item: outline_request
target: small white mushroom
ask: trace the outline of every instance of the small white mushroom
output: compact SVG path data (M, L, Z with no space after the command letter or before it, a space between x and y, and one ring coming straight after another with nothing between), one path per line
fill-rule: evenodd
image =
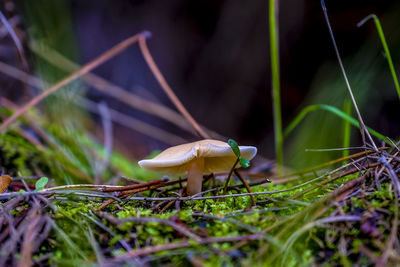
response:
M142 160L137 163L143 168L163 173L174 174L182 174L187 173L187 195L193 195L201 192L202 186L202 179L203 175L212 173L225 172L230 170L233 166L237 158L228 144L224 142L216 140L208 139L171 147L162 152L153 159ZM250 160L257 154L257 148L252 146L239 146L242 157Z

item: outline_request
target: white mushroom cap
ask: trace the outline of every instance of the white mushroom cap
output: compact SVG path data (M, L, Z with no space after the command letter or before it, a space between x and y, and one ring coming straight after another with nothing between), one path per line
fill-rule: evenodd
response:
M229 171L233 166L237 158L228 144L217 140L206 139L203 140L171 147L162 152L154 158L140 161L137 163L143 168L159 172L173 174L179 174L188 172L191 167L191 164L194 159L204 158L204 163L203 174L215 173ZM257 148L252 146L238 146L242 157L250 160L257 154Z

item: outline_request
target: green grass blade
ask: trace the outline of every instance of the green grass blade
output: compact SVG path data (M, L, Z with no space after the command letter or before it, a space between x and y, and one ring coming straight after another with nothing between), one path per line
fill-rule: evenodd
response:
M343 120L343 148L347 148L350 147L351 129L350 125L351 126L349 121L345 120ZM351 115L351 103L349 99L347 99L344 101L343 112L346 114L350 117ZM342 157L347 157L349 154L349 150L345 149L343 152ZM347 164L346 160L343 164Z
M315 105L310 105L305 107L295 118L288 126L285 130L283 134L284 137L287 137L298 124L304 119L306 115L312 111L321 110L323 110L328 111L341 118L347 121L352 125L358 128L359 128L359 122L355 119L342 111L339 109L333 106L322 104L313 104ZM386 142L386 143L390 144L390 140L386 137L378 132L374 130L369 127L367 127L368 131L374 136L379 139Z
M387 60L393 79L395 86L399 98L400 100L400 88L399 83L393 63L392 59L383 31L380 21L376 15L375 14L371 14L365 18L357 24L358 27L362 26L364 23L370 19L373 19L375 23L378 33L379 36L381 40L382 45L386 55Z
M275 147L276 158L279 169L283 164L283 141L282 128L281 107L280 90L279 67L279 52L278 47L279 43L278 38L278 28L277 24L278 2L277 0L269 0L269 23L270 45L271 68L272 82L273 111L274 123Z
M301 111L292 121L286 128L283 133L283 136L286 137L290 134L297 125L304 119L306 115L312 111L318 110L319 108L319 106L315 104L316 105L311 105L307 106L301 110Z

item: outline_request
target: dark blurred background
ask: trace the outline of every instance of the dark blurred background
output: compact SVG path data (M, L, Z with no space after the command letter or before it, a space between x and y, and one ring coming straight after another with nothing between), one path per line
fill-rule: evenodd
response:
M189 111L198 122L223 136L235 139L241 144L258 146L260 154L268 158L274 157L270 69L269 56L268 1L208 0L199 1L177 0L164 1L122 0L117 1L95 0L29 0L19 1L3 0L0 8L19 33L26 48L30 71L51 83L65 76L65 73L43 61L28 49L30 40L38 41L80 64L88 62L122 40L143 30L151 31L153 37L147 41L152 55L171 86ZM378 131L394 139L400 136L400 105L376 29L372 21L360 28L355 25L369 14L374 13L380 18L396 68L400 60L400 3L396 1L349 1L326 1L334 33L357 100L366 123ZM319 1L299 0L285 0L279 2L279 25L283 123L285 127L307 104L331 104L341 109L348 96L328 32ZM285 162L290 166L295 167L315 164L341 155L341 152L304 152L308 148L333 148L342 146L343 132L343 121L324 111L317 111L311 115L285 139ZM157 103L174 108L152 75L136 45L96 69L95 73L130 92ZM97 102L104 101L108 107L189 140L196 140L194 136L163 120L136 110L85 85L81 84L69 89L72 95L78 92ZM170 145L115 123L113 131L115 147L123 153L135 159L140 159L155 149L162 149ZM0 73L1 94L21 104L36 92ZM0 40L0 60L21 68L17 54L8 35L3 33ZM361 142L357 129L353 128L351 146L360 146ZM101 135L101 124L92 131ZM99 121L99 115L91 115L93 119Z

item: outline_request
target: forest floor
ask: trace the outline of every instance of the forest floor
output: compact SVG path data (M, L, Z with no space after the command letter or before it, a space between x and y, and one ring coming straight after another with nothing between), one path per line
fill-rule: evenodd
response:
M55 182L39 176L25 177L14 177L6 192L0 195L0 266L44 266L53 265L72 266L97 264L101 266L116 266L122 264L149 266L158 265L227 266L245 265L284 266L312 265L317 266L394 266L400 264L398 220L398 196L400 189L398 178L400 160L398 156L399 150L386 148L378 151L367 150L312 168L283 176L272 176L240 170L234 173L226 193L222 194L227 175L205 176L202 195L185 196L185 179L153 179L145 181L137 181L117 176L107 184L95 186L91 184L50 187ZM6 181L7 175L3 175L1 182Z

